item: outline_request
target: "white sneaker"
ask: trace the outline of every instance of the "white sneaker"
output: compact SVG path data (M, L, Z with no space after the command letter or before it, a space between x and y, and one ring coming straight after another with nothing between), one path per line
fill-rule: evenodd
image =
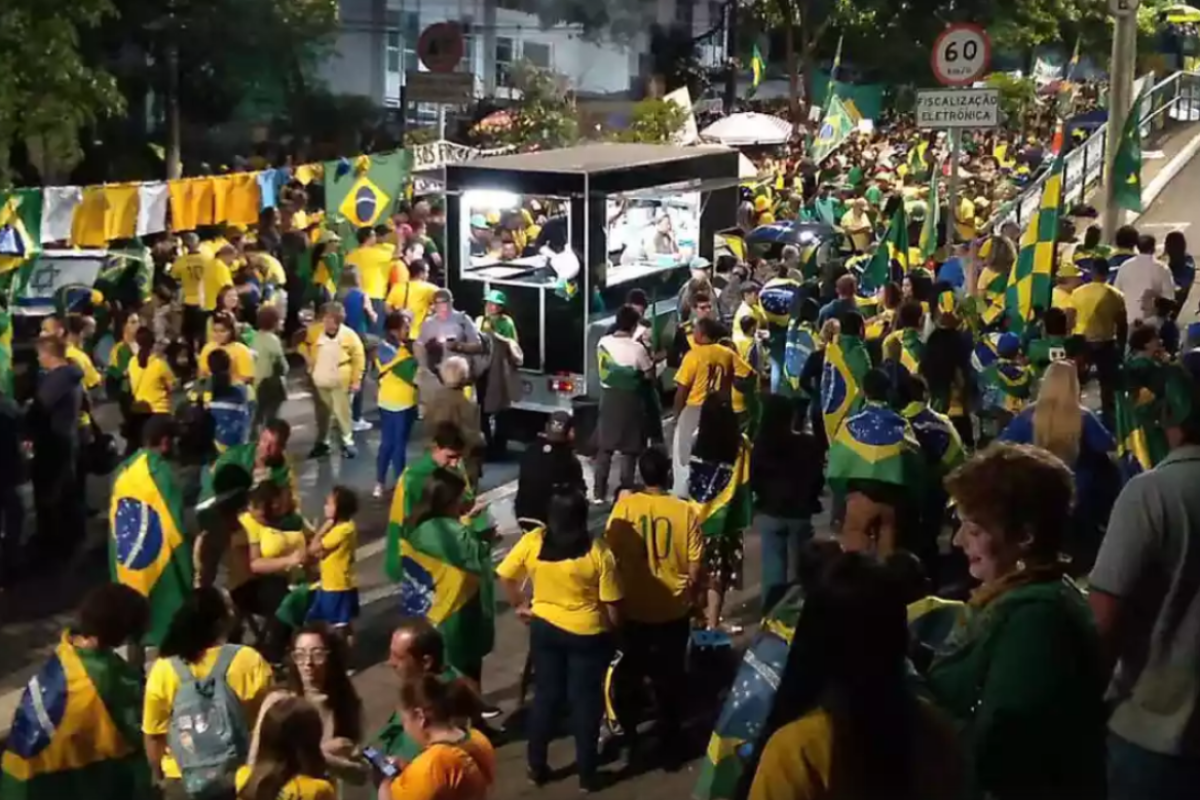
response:
M364 419L353 421L352 428L354 432L364 432L372 430L372 424Z
M382 499L384 491L384 487L380 484L376 484L372 492L372 497L375 499Z

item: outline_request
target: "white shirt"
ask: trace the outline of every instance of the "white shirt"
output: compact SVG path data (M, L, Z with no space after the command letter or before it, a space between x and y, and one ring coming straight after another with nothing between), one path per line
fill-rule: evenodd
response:
M1175 290L1173 278L1169 269L1150 254L1139 254L1129 259L1120 266L1113 286L1124 294L1126 307L1127 321L1131 327L1136 320L1144 319L1149 315L1143 311L1143 301L1147 298L1165 297L1173 299Z
M641 372L649 372L653 367L648 351L645 345L637 339L632 337L609 334L601 338L597 347L606 351L616 365L633 368Z

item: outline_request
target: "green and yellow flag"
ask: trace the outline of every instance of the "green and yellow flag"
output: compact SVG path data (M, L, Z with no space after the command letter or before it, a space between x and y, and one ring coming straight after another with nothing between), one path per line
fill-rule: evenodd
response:
M442 633L448 663L468 672L480 664L494 644L494 615L495 603L493 573L489 548L460 520L439 518L425 521L403 535L400 541L400 604L403 615L425 618Z
M756 43L753 47L750 65L752 74L752 91L757 89L760 84L765 73L765 62Z
M1034 306L1045 310L1051 308L1052 288L1052 277L1063 196L1064 162L1061 154L1055 161L1043 187L1039 208L1023 233L1017 260L1010 274L1005 293L1004 307L1011 322L1010 330L1020 332L1032 317Z
M876 248L870 260L864 268L862 282L864 290L873 292L884 286L891 280L891 261L896 260L907 274L910 267L909 260L909 245L907 213L901 203L897 208L890 222L886 235Z
M917 177L924 175L929 166L927 155L929 144L927 140L921 140L911 147L908 153L907 161L907 165L909 172L912 176Z
M925 403L914 402L902 409L902 416L909 422L914 436L934 468L939 478L947 475L965 461L966 453L960 435L948 417L935 411Z
M121 466L114 483L110 508L110 569L113 581L134 589L148 599L151 617L145 643L159 645L172 619L193 586L192 548L184 533L182 496L166 461L159 453L141 449Z
M820 128L813 142L812 157L814 164L819 165L849 137L857 124L852 113L835 93L831 97Z
M688 488L690 498L696 504L702 532L706 537L729 536L749 528L753 512L752 496L749 485L750 443L743 435L742 445L733 464L725 464L693 458L690 462Z
M844 491L850 481L865 480L905 487L912 487L922 478L920 446L904 417L882 404L868 403L860 412L850 417L839 429L831 444L827 469L827 479L835 490Z
M12 399L14 390L14 380L12 348L12 340L13 336L11 315L6 309L0 308L0 394Z
M940 221L940 167L937 164L931 172L926 216L920 234L918 246L922 257L927 262L934 255L938 248L938 232Z
M156 795L142 743L140 726L142 707L142 677L116 653L74 647L65 633L54 654L25 688L9 731L0 777L0 796L7 800L51 800L71 798L124 798L146 800Z
M825 362L821 379L821 407L828 440L833 441L844 420L858 409L861 403L861 382L871 367L871 358L863 341L856 337L841 335L825 349Z
M329 162L324 165L327 217L334 222L333 228L347 246L354 241L354 231L359 228L377 225L387 220L396 207L397 200L402 197L411 169L411 154L404 149L388 153Z
M1133 103L1129 111L1113 163L1111 179L1114 183L1114 201L1120 208L1141 213L1144 209L1142 201L1142 166L1140 98Z
M20 189L0 194L0 275L19 267L40 251L40 234L43 205L41 189Z
M1136 422L1128 395L1124 390L1116 392L1114 396L1115 421L1118 463L1123 475L1127 479L1150 469L1154 466L1149 447L1146 430Z

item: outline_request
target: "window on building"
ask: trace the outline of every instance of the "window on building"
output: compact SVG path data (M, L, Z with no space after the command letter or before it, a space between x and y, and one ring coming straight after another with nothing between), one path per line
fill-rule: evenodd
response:
M405 71L417 71L419 67L419 59L417 53L417 45L421 30L420 25L420 18L418 12L401 12L401 34L403 41L404 52L403 57Z
M509 37L496 37L495 44L495 82L497 87L512 87L512 70L515 53L514 40Z
M551 48L549 44L530 42L523 42L522 49L523 58L534 66L544 69L550 69L551 65Z
M401 28L401 12L388 10L386 17L385 49L386 53L386 70L390 73L400 73L403 47Z
M465 17L461 22L461 28L463 32L463 56L456 68L456 72L474 73L474 60L475 38L472 32L472 19L469 17Z

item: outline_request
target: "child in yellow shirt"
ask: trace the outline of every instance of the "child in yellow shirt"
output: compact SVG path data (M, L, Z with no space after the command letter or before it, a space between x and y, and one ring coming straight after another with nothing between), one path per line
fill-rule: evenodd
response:
M353 519L359 507L357 495L349 488L337 484L326 499L324 509L326 520L309 545L309 555L320 560L320 581L308 613L308 621L323 621L339 629L349 639L351 623L359 614L359 599L355 569L357 542L357 530Z

